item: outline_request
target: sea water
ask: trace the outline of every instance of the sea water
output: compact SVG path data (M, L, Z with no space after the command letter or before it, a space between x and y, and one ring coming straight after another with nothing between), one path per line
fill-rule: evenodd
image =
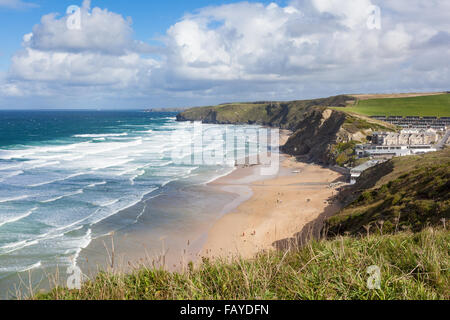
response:
M144 199L155 198L170 184L176 189L177 183L196 185L206 183L233 170L234 162L223 165L181 164L173 159L174 152L190 143L185 136L192 128L192 124L176 122L174 113L148 113L137 111L106 112L100 111L0 111L0 282L16 274L36 269L66 266L75 263L82 249L87 247L92 240L109 230L97 227L102 221L138 204ZM128 224L136 223L143 211L137 209L132 218L119 223ZM177 192L172 190L171 197L176 197ZM209 129L215 126L203 124ZM221 143L219 138L215 143Z

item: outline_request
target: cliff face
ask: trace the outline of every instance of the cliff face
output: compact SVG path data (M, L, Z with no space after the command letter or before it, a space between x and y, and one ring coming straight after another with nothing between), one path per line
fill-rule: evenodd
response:
M230 104L211 107L194 108L178 114L177 121L200 121L213 124L256 124L291 130L293 134L281 151L291 155L304 158L310 161L327 165L332 165L336 164L343 165L354 161L353 147L356 142L363 142L374 130L394 130L376 121L367 118L351 115L331 109L328 107L344 106L354 98L346 96L338 96L322 99L275 103L265 102Z
M331 163L332 161L330 155L332 146L337 142L337 135L346 119L345 114L330 109L324 110L316 109L311 111L307 117L298 124L298 129L290 138L282 150L291 155L304 157L312 161L322 163Z
M370 135L375 131L393 131L395 128L380 123L367 118L347 114L343 112L325 108L313 108L298 125L295 132L282 149L283 152L310 161L326 165L340 165L353 164L356 160L354 152L355 144L365 142Z
M296 131L301 121L307 116L309 111L317 107L345 106L347 102L356 99L351 97L343 95L329 98L286 102L268 102L240 103L226 104L217 106L193 108L179 114L177 118L178 121L202 121L203 123L224 124L256 124L263 125Z

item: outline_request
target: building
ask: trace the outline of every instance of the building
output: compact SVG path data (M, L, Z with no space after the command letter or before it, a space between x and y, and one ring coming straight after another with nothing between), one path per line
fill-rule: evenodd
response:
M351 177L350 178L350 182L351 184L355 184L357 180L361 175L362 173L368 169L373 167L385 161L377 160L370 160L363 164L352 169L351 169L350 173Z
M434 129L447 130L447 128L450 128L450 117L440 117L442 118L434 117L427 117L409 116L405 117L399 116L392 116L388 117L384 116L372 116L371 118L393 124L403 128L420 128L425 129L430 128Z
M439 136L436 130L432 129L410 129L406 130L402 130L400 133L390 132L377 132L373 133L372 140L372 144L383 146L411 145L423 145L436 144L439 140Z
M386 158L399 157L420 154L437 151L438 150L431 145L393 145L385 146L381 145L365 144L360 144L356 146L355 152L359 159L360 158L370 157L377 158Z

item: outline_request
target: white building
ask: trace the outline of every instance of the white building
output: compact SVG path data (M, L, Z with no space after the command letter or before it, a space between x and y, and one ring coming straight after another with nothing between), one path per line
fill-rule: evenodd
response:
M368 169L373 167L383 162L385 162L381 160L370 160L363 164L352 169L351 168L350 175L351 175L350 182L351 184L355 184L357 180L361 175L362 173Z
M437 151L437 149L430 145L393 145L387 146L367 144L361 144L357 145L355 150L356 154L359 158L372 157L384 158L397 157L407 156L411 155L428 153Z
M355 149L356 154L359 158L372 157L386 157L405 156L412 155L408 147L409 146L383 146L368 144L361 144L356 146L356 151Z

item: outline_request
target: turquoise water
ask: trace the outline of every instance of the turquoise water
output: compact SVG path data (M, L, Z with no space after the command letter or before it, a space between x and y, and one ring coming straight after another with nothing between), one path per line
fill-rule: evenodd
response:
M235 165L210 166L174 163L172 153L190 143L186 138L186 132L193 131L191 123L176 123L174 113L115 112L57 111L0 111L0 280L18 273L34 269L75 264L82 249L87 247L94 238L101 236L95 233L96 225L120 212L141 202L144 197L156 196L165 188L171 185L171 196L176 197L177 182L203 184L232 170ZM137 223L139 218L137 211L135 221L125 223ZM210 129L216 127L212 125L202 125ZM212 142L218 144L222 143L219 139Z

